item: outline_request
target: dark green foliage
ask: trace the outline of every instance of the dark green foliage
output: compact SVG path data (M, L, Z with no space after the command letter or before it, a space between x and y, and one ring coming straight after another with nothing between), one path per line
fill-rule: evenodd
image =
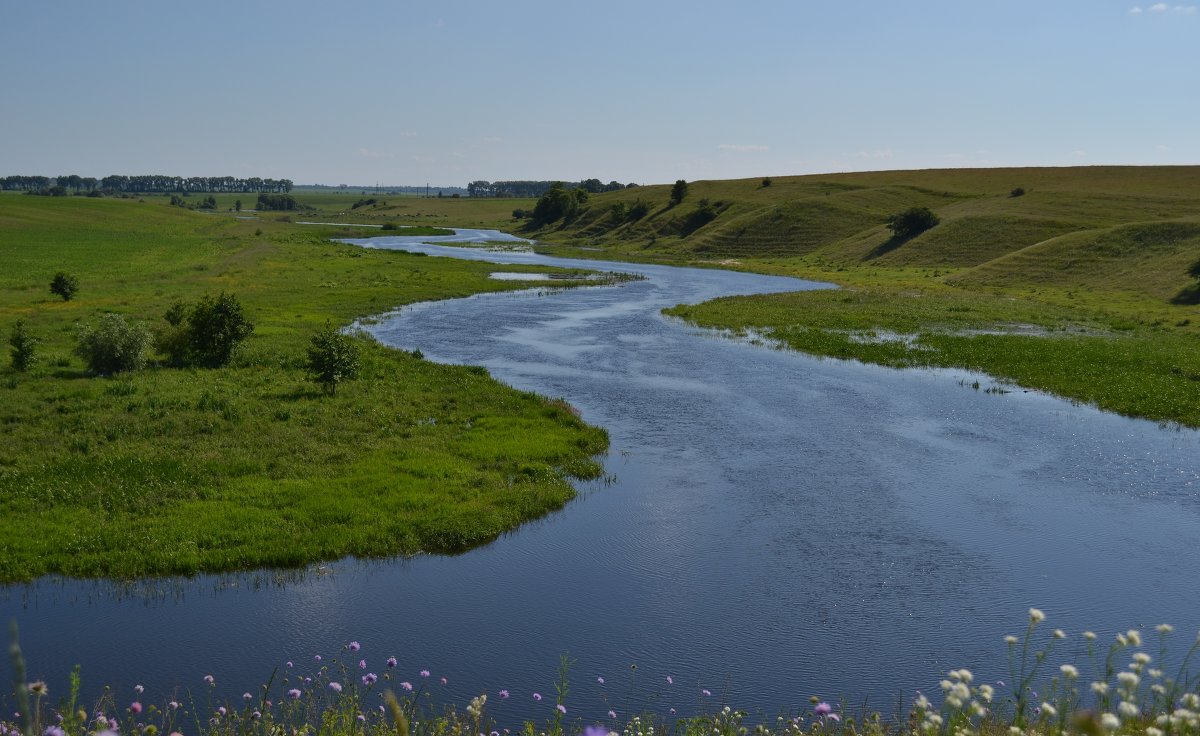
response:
M717 208L720 203L716 205L710 202L706 197L698 201L697 208L684 217L681 226L682 234L686 236L699 229L716 218L719 212Z
M770 187L774 181L769 177L764 177L761 182L761 186L764 188Z
M670 205L673 206L678 205L686 197L688 190L688 185L686 181L682 179L676 181L672 187L670 195Z
M1009 194L1010 198L1014 198L1022 196L1027 192L1023 187L1018 186L1011 190Z
M204 199L198 207L199 209L208 210L215 210L217 207L217 203L215 197L210 195Z
M65 301L70 301L77 292L79 287L79 282L77 276L60 271L55 274L50 284L50 291L59 296Z
M1191 265L1187 272L1189 276L1196 279L1200 279L1200 260L1198 260Z
M633 222L641 219L649 213L650 209L650 204L639 198L632 203L628 208L626 212L626 217L628 221Z
M560 220L570 221L578 211L580 201L578 197L572 190L568 190L560 183L555 183L537 202L533 211L533 219L536 224L546 224ZM573 190L579 192L584 190Z
M367 206L371 206L377 204L377 200L373 198L365 198L357 201L352 205L351 204L351 209L357 209L361 207Z
M235 201L234 206L234 210L237 212L241 212L242 208L242 203L240 199L239 199Z
M11 354L11 363L14 370L21 372L26 371L36 363L36 349L39 341L29 333L23 320L17 320L8 341L12 349Z
M188 313L186 320L187 339L189 354L188 359L191 364L211 368L220 367L228 364L234 349L253 332L254 325L245 315L240 303L233 295L222 292L216 299L205 294Z
M291 211L297 209L297 204L295 198L290 195L282 194L259 194L257 201L257 209L271 211Z
M110 313L102 316L98 325L86 324L79 329L77 344L74 353L85 361L89 371L96 374L109 375L124 371L138 370L145 366L147 350L152 340L150 330L141 322L128 323L122 315Z
M513 219L524 219L532 214L521 208L517 208L512 211L512 215Z
M386 231L394 231L400 229L396 223L392 222L388 222L381 225L381 230Z
M936 226L941 221L931 210L925 207L914 207L888 218L887 227L893 231L893 237L898 240L905 240L910 239Z
M352 338L337 331L327 322L324 328L313 337L307 351L306 370L313 381L322 385L327 394L334 395L338 383L358 377L360 367L360 351Z

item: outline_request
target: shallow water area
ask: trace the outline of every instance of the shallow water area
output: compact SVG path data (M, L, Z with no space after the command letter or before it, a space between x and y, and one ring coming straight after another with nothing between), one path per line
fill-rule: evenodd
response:
M511 728L522 717L549 718L552 686L560 654L575 659L568 715L600 720L611 707L623 717L646 708L684 713L729 704L765 716L807 710L809 695L892 710L898 697L933 691L948 669L968 666L980 681L1008 680L1004 634L1021 634L1031 605L1070 635L1050 664L1081 660L1081 631L1111 632L1173 622L1180 654L1200 627L1194 548L1200 537L1200 434L1108 414L1033 392L986 394L959 385L988 377L952 370L895 370L807 356L697 329L660 315L660 308L723 296L819 287L810 282L738 272L552 258L525 252L437 246L437 242L514 243L522 239L486 231L461 230L443 238L388 237L349 242L507 264L537 264L642 274L644 280L561 290L529 290L414 305L375 319L367 328L381 341L440 361L483 365L504 383L566 399L611 434L610 483L588 483L569 507L464 555L367 562L343 560L296 573L197 578L116 590L109 584L47 581L9 589L0 616L19 619L33 676L49 678L59 694L70 666L82 662L85 685L204 688L200 678L211 673L230 698L253 689L288 659L303 673L356 639L370 671L383 673L385 657L398 657L397 679L416 681L422 668L434 671L428 687L462 702L486 690L490 713Z

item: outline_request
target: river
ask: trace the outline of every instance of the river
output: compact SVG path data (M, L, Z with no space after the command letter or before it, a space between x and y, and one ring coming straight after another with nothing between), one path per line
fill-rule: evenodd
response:
M812 282L726 271L558 259L521 252L438 246L437 241L509 239L487 231L462 231L445 239L388 237L351 242L512 264L538 263L639 273L646 278L613 286L503 293L406 307L366 325L379 340L440 361L483 365L502 382L567 400L612 435L608 483L588 483L567 507L467 554L388 561L341 560L300 574L257 574L155 582L119 592L106 583L48 580L7 589L0 619L18 618L33 674L61 683L72 664L81 663L86 683L202 690L201 676L212 673L224 694L253 690L284 660L304 672L354 639L373 672L394 654L400 676L460 702L486 690L492 715L511 727L524 717L549 718L560 655L572 657L569 714L590 719L648 709L685 712L728 704L763 715L807 709L809 695L889 710L920 688L932 693L948 668L969 667L983 680L1008 679L1004 634L1022 634L1030 605L1046 610L1046 625L1068 631L1051 665L1073 660L1086 627L1108 638L1125 628L1175 623L1182 651L1199 628L1200 434L1108 414L1034 392L985 393L968 385L988 378L955 370L899 370L812 357L698 329L661 316L660 308L727 295L819 288Z

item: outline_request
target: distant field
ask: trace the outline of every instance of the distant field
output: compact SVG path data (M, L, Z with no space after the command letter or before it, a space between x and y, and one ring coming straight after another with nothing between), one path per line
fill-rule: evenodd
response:
M48 198L0 194L0 392L0 583L48 574L119 577L301 565L315 560L463 549L561 506L575 493L566 476L595 477L601 470L591 457L607 446L604 431L584 425L564 403L503 387L478 368L437 365L363 339L363 375L328 397L301 370L308 338L328 321L337 326L411 302L521 287L487 278L491 265L330 243L334 229L192 212L155 199ZM89 377L72 351L78 326L111 311L155 326L171 304L225 291L236 295L257 327L230 367L215 370L154 368L108 378ZM40 341L40 362L26 374L9 366L7 338L19 318ZM49 294L48 281L61 268L78 276L80 291L69 303Z
M673 314L713 327L765 330L794 347L812 353L898 366L930 365L968 368L1130 415L1200 426L1200 288L1186 272L1200 257L1200 167L1085 167L1073 168L925 170L788 177L693 182L683 203L669 207L669 185L648 186L591 196L575 219L522 230L556 254L712 265L822 279L846 286L845 292L735 298L671 310ZM899 243L885 225L888 216L912 207L928 207L940 217L939 226ZM908 335L912 341L863 340L855 331ZM689 232L689 216L706 206L716 216ZM647 215L635 220L621 216L640 200L650 206Z

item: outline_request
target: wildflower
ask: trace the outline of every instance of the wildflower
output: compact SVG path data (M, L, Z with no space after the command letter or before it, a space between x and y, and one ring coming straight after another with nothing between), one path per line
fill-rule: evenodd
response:
M598 684L602 684L601 685L605 684L605 681L603 677L597 677L596 679Z
M365 659L363 659L359 661L359 668L362 669L366 669L367 665Z
M361 723L365 723L366 719L365 715L360 713L356 716L356 720L360 722Z
M51 725L46 728L43 736L65 736L65 731L60 727L56 725Z
M1135 652L1132 658L1134 662L1140 665L1148 664L1151 661L1152 657L1144 652Z
M1141 646L1142 643L1139 630L1132 629L1126 632L1126 637L1133 646Z
M1006 635L1004 638L1004 642L1010 646L1015 646L1018 642L1018 638L1013 635Z
M253 698L252 697L251 693L247 692L243 693L243 698L245 701L249 701Z
M293 688L287 692L288 697L294 700L299 699L302 694L301 690Z
M928 710L931 706L930 701L922 694L917 697L914 701L914 707L920 710Z
M178 709L180 705L177 701L169 701L167 705L168 705L169 709L173 711Z
M294 666L292 661L288 660L285 664L287 668L291 668Z
M498 694L502 699L506 699L511 695L507 689L501 689Z
M564 714L564 716L567 712L566 706L562 704L558 704L556 707L560 714Z
M205 683L211 686L215 684L214 676L210 675L206 675L203 679Z
M1157 625L1156 630L1161 634L1167 634L1173 632L1174 628L1172 625L1165 623Z
M144 691L144 686L140 684L138 684L133 687L134 691L138 693L138 694L142 694Z
M251 720L257 720L261 719L262 715L261 711L256 710L251 713Z
M338 693L343 692L343 686L338 682L334 681L329 683L328 687L332 690Z
M669 712L671 715L675 715L676 714L676 710L675 708L671 708L670 707Z
M1163 674L1162 670L1154 668L1148 670L1149 676L1153 678L1162 678Z
M1130 718L1137 717L1140 713L1139 707L1135 704L1128 701L1123 701L1118 705L1118 710L1123 717Z
M542 696L540 693L534 692L532 696L535 701L540 701L542 700Z
M440 678L440 683L444 686L448 684L448 679L444 676Z
M1114 731L1120 727L1120 721L1118 717L1111 713L1103 713L1100 719L1101 725L1105 730Z
M1036 624L1045 620L1045 616L1044 612L1036 608L1029 608L1029 615L1031 624Z
M1132 672L1121 672L1117 674L1118 681L1124 686L1129 689L1135 689L1141 681L1138 675Z
M48 687L45 682L40 680L27 684L27 691L31 694L40 697L48 694Z
M377 675L374 673L369 673L361 677L364 686L370 686L376 683L378 679Z
M614 710L610 710L609 712L608 710L608 717L615 720L617 718L617 714Z
M138 701L134 701L130 703L128 710L129 709L134 715L142 713L143 708L142 704Z
M1092 691L1100 695L1104 695L1108 692L1109 688L1108 683L1096 681L1098 682L1092 682L1090 687Z
M709 697L713 694L707 689L702 689L702 694L707 697Z
M978 688L979 695L984 702L991 703L994 696L994 688L990 685L985 683L980 685Z
M386 664L388 668L395 668L398 663L396 657L390 657L386 660Z
M1053 635L1055 639L1065 639L1067 634L1061 629L1054 629Z
M1094 641L1096 638L1096 634L1090 631L1086 631L1081 635L1088 641Z
M1145 731L1146 736L1163 736L1163 731L1157 728L1153 727L1147 727Z
M1040 709L1042 713L1050 717L1053 717L1058 714L1054 706L1047 702L1042 702Z
M1078 669L1074 666L1070 664L1064 664L1060 666L1060 670L1067 679L1075 680L1079 674Z
M431 674L429 670L421 670L419 674L421 675L419 676L426 678L430 677L430 673Z
M666 682L669 684L673 684L673 680L672 676L668 675L666 678Z
M227 713L227 709L223 706L219 707L218 706L217 712L218 712L220 716L225 716Z
M405 681L400 683L401 688L402 688L406 691L410 692L413 690L413 686L409 681Z
M314 655L314 661L319 662L323 661L321 655L317 654L318 655Z
M351 641L348 646L349 650L356 652L360 650L361 646L358 641Z
M829 715L832 711L832 706L826 702L819 702L814 707L814 713L819 716L823 717Z

